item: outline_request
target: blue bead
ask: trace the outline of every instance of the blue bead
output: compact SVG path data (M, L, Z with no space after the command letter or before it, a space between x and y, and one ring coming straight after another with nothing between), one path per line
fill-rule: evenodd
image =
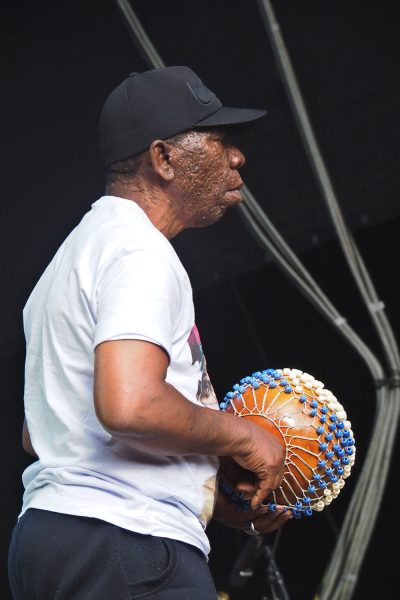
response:
M325 423L327 419L328 418L324 415L320 417L320 421L321 423Z
M348 465L349 463L350 462L348 457L344 456L341 461L343 465Z
M339 444L334 444L332 448L333 448L334 452L336 452L340 451L341 447Z
M245 392L245 388L244 386L240 386L238 389L238 392L241 394Z
M254 390L255 389L259 389L260 388L260 384L257 382L256 381L253 385Z
M311 508L309 507L304 510L304 514L308 517L312 516L313 512Z
M316 490L315 486L311 485L308 486L308 491L311 493L315 493L316 491Z
M327 485L325 481L321 481L319 482L319 486L321 489L325 489L327 486Z
M352 447L347 447L345 451L348 456L349 454L349 456L353 454L354 451Z
M299 400L301 403L305 403L306 401L306 396L303 394L301 394Z
M281 378L280 385L282 386L286 386L288 382L287 381L287 380L283 378L282 380Z
M290 385L286 385L284 390L286 394L287 392L288 394L292 392L292 387Z
M336 455L340 458L342 458L343 457L345 453L344 449L340 449L340 450L336 452Z
M343 432L343 437L348 438L350 437L350 431L346 429Z
M333 469L331 467L327 467L325 470L325 471L327 475L331 475L333 473Z
M319 449L322 451L326 450L327 446L328 447L326 443L323 442L319 444Z
M343 438L340 441L341 446L345 447L346 445L347 447L347 439Z
M295 509L293 509L292 512L294 518L299 519L300 519L302 515L301 512Z
M335 458L332 462L332 466L335 467L335 468L340 466L340 460L336 459Z
M305 496L303 496L303 502L304 504L308 504L312 501L311 500L309 497Z
M338 479L338 477L334 474L333 473L330 477L330 479L332 482L336 482Z
M269 384L269 387L272 389L277 387L277 383L275 381L271 381Z
M325 431L324 430L323 426L318 426L316 430L317 434L321 434Z
M282 379L282 375L278 373L275 373L274 375L274 379L278 381L278 380Z
M329 442L330 441L333 439L333 434L331 433L327 434L326 433L325 440Z
M342 467L338 467L336 470L338 474L338 475L342 475L344 473L344 469Z
M326 406L322 406L320 409L320 411L322 414L326 414L328 412L328 408Z
M313 478L314 480L319 481L321 479L321 475L317 473L314 473Z
M338 418L336 414L332 414L330 417L330 421L333 422L337 421Z
M230 391L231 392L229 392L225 395L227 396L225 397L230 399L234 397L234 393Z
M239 386L240 388L239 384L234 384L233 386L233 390L235 391L239 390Z
M269 383L269 379L268 377L263 375L261 378L261 380L264 384L268 384Z
M347 441L347 445L350 446L351 446L355 444L355 440L352 438L348 438Z
M320 468L324 468L326 465L326 461L321 459L320 459L317 464L317 467Z
M331 451L327 451L326 454L327 459L329 459L333 457L334 456L334 452L330 450Z
M253 377L258 378L256 377L260 377L262 373L259 371L257 371L253 373L252 376Z
M317 415L317 411L316 409L312 409L309 414L311 415L309 416L315 417Z
M337 429L335 433L336 436L339 440L343 435L343 431L342 431L339 429Z
M221 402L220 405L219 404L221 410L225 410L226 406L226 403L225 402Z
M270 503L269 507L269 511L274 512L277 510L277 505L273 503Z
M222 489L225 493L230 494L233 492L233 488L229 484L223 483L222 485Z
M317 408L318 406L318 402L314 400L312 400L310 404L311 407L313 408Z
M243 378L240 380L240 384L242 384L242 385L248 382L247 381L248 378L246 377L247 378Z
M303 508L302 502L301 501L297 501L295 505L296 509L300 509L299 510Z
M344 422L341 420L339 420L336 425L338 427L336 428L343 429L344 429Z
M329 431L331 431L331 432L335 430L336 429L336 425L334 424L329 424L328 427Z

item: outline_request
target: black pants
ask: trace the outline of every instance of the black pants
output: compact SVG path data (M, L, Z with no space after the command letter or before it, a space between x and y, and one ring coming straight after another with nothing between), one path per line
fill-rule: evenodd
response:
M14 528L9 555L9 579L14 600L130 600L142 598L152 600L215 600L217 595L206 560L199 550L188 544L165 538L137 534L99 520L33 509L29 509Z

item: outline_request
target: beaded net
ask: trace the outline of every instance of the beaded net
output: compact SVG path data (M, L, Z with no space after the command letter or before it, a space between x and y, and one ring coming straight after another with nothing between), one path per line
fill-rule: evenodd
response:
M312 376L297 369L284 368L259 371L235 384L220 405L220 409L234 414L238 416L252 419L279 439L285 448L285 471L281 486L273 492L266 503L272 511L278 504L292 510L293 515L298 518L304 515L311 516L314 511L320 511L337 497L344 486L355 460L355 444L350 422L342 406L331 392L324 388L324 384ZM222 483L222 490L245 511L250 504L226 481Z

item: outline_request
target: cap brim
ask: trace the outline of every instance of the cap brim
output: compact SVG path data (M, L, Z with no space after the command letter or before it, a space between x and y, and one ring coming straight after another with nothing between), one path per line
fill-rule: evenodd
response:
M254 121L266 115L267 111L265 110L245 108L221 107L219 110L197 123L196 123L195 127L208 127L240 124Z

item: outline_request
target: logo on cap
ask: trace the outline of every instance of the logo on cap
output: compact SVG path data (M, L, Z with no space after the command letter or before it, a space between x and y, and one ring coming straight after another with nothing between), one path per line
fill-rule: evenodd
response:
M194 97L198 100L203 104L208 104L212 102L216 95L210 90L200 81L194 85L188 82L186 83Z

